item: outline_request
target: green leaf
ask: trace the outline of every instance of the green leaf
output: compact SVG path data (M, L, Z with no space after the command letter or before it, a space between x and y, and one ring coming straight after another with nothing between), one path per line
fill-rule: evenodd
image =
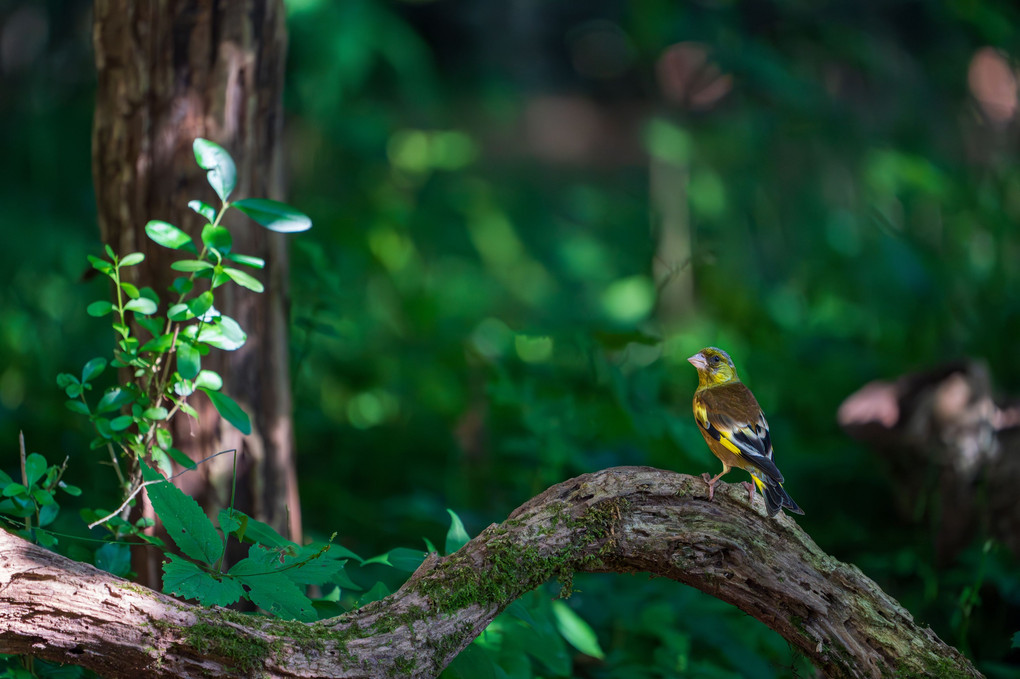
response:
M207 388L200 389L209 396L210 400L220 415L244 434L247 435L251 433L251 423L248 415L233 399L219 391L214 391Z
M261 225L273 231L285 233L306 231L311 228L312 222L308 216L283 203L273 200L258 198L249 198L234 202L232 205Z
M223 385L222 379L217 372L209 370L202 370L194 381L195 388L204 388L216 391L220 390Z
M443 676L449 679L496 679L496 665L491 654L481 647L471 643L453 659L444 671Z
M87 313L91 316L96 317L101 317L111 313L114 307L109 301L96 301L89 304L86 308Z
M161 449L167 450L172 447L173 441L171 433L165 428L160 427L155 430L156 445Z
M110 426L113 431L123 431L132 425L134 421L133 417L129 415L122 415L110 421Z
M220 316L215 323L204 325L199 332L198 340L220 349L230 351L236 350L245 344L247 337L235 320L225 316Z
M188 308L194 316L198 317L203 315L213 306L214 300L213 292L206 291L186 303Z
M203 217L210 222L215 222L216 210L211 206L199 200L193 200L188 202L188 207Z
M374 601L377 601L388 596L391 592L387 586L382 581L375 583L358 601L358 606L363 606Z
M71 411L79 414L88 415L90 412L88 406L82 400L69 400L65 402L65 406Z
M260 269L263 269L265 265L265 261L263 259L253 256L231 253L226 256L226 258L237 263Z
M148 315L157 312L157 305L152 300L142 297L131 300L124 305L125 310L126 310Z
M107 391L102 397L96 407L97 413L104 413L114 411L123 405L131 401L132 397L130 393L118 387L114 387Z
M19 483L10 483L3 488L2 495L6 497L25 496L29 495L28 489L23 485Z
M552 602L552 608L558 630L566 640L580 652L599 659L605 659L605 654L599 644L594 630L563 601L558 599Z
M77 497L83 493L79 487L60 481L58 483L58 487L69 495Z
M195 272L214 268L214 265L208 262L200 260L181 260L171 263L171 268L178 271L187 272Z
M222 556L223 544L214 526L200 506L195 500L167 481L166 480L147 486L146 491L156 513L162 522L168 534L186 556L210 564L214 563ZM163 479L159 474L141 462L143 477L146 481Z
M232 246L232 238L230 232L225 228L221 226L214 226L211 224L206 224L203 229L201 236L204 244L209 247L216 250L222 254L228 253Z
M188 320L195 316L191 313L186 304L182 303L173 305L169 308L167 314L169 319L176 322Z
M122 257L119 263L121 267L132 266L141 263L145 258L144 254L139 252L134 252Z
M93 268L104 274L109 275L113 274L114 268L111 263L98 257L91 255L87 255L87 259L91 264Z
M451 517L451 525L447 533L445 545L446 555L452 554L458 550L469 541L469 537L461 521L458 516L453 510L448 508L447 510Z
M165 334L160 334L144 344L140 349L140 351L145 352L164 353L168 351L173 344L173 333L167 333Z
M179 341L177 344L177 372L185 379L193 379L199 374L201 367L201 358L198 350L192 343L185 341Z
M168 415L167 409L163 407L153 407L145 410L142 414L143 417L149 420L158 421L165 420Z
M224 533L233 534L240 530L245 522L246 517L241 517L227 509L221 509L217 516L219 527Z
M229 575L236 577L248 590L248 598L256 605L273 615L286 619L294 619L310 622L316 620L317 616L311 602L302 592L300 588L280 571L279 553L254 544L249 551L249 557L240 561L229 570Z
M1020 648L1020 631L1014 633L1012 640L1011 648Z
M271 548L296 547L296 544L281 536L274 528L263 522L253 519L242 511L234 509L232 515L247 526L243 536L238 537L247 542L260 544Z
M196 249L190 236L177 227L164 221L152 220L145 225L145 231L148 237L159 245L172 249L178 249L187 248L193 251Z
M138 288L132 284L127 282L121 282L120 286L128 296L129 298L134 299L138 298L140 295Z
M321 546L313 545L303 546L294 554L284 556L282 573L297 585L323 585L329 582L334 582L337 577L345 577L342 573L345 561L331 558L329 550L323 551Z
M97 549L94 558L94 565L98 568L119 577L126 577L130 571L130 549L126 544L105 543Z
M169 447L165 449L168 456L181 467L187 469L194 469L197 465L194 461L181 451L173 447Z
M83 368L81 382L83 383L88 382L96 377L103 372L107 365L106 359L100 357L89 360Z
M264 288L263 284L255 278L249 274L240 270L228 267L224 267L223 271L236 283L255 292L259 293L263 292Z
M414 572L419 567L426 557L425 551L406 548L396 548L391 550L384 555L388 563L395 569L407 572Z
M32 486L41 478L45 475L48 466L46 460L41 454L36 453L32 453L27 456L25 463L25 469L28 486Z
M204 571L198 566L176 555L170 554L170 561L163 564L163 586L165 592L189 599L194 599L207 606L228 606L239 600L244 594L243 588L237 580L220 574L214 575Z
M234 162L228 152L216 143L201 138L196 138L193 147L197 163L203 169L207 170L207 180L222 201L226 202L236 183L236 168Z

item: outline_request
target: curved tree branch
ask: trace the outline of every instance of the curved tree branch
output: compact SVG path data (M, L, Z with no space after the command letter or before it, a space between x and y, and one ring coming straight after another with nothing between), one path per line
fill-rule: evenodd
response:
M858 569L826 555L789 517L766 519L760 506L749 510L743 490L723 486L708 503L703 482L692 477L644 467L621 467L583 475L552 487L515 510L504 523L490 526L451 557L430 556L397 593L337 618L312 624L277 621L186 604L57 555L0 531L0 653L29 653L55 661L81 664L109 677L229 677L252 674L275 677L433 677L511 601L554 576L568 582L574 572L648 572L688 584L739 607L781 634L829 677L930 676L981 677L969 661L926 629Z

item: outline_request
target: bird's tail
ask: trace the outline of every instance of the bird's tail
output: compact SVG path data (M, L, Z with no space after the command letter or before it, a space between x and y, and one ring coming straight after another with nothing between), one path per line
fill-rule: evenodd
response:
M789 512L803 515L804 512L789 495L785 490L780 482L767 476L761 479L755 476L755 482L764 496L769 516L773 517L777 515L781 509L786 508Z

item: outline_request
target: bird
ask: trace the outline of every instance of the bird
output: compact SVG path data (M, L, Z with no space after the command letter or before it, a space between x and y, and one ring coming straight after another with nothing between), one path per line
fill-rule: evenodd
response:
M796 514L805 514L783 487L784 478L774 461L774 453L768 424L760 407L751 390L740 381L732 360L726 352L714 347L707 347L687 359L698 370L699 384L693 399L693 411L699 429L711 451L723 463L723 470L712 478L707 472L701 475L708 488L708 499L713 500L715 483L735 466L750 473L754 485L744 481L752 505L756 486L764 497L769 516L774 517L784 508Z

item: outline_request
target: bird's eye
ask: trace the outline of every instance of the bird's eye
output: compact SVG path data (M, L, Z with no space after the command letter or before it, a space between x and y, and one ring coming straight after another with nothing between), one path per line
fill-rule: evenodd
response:
M713 355L711 359L712 363L714 364L718 364L721 360L720 356L718 355Z

